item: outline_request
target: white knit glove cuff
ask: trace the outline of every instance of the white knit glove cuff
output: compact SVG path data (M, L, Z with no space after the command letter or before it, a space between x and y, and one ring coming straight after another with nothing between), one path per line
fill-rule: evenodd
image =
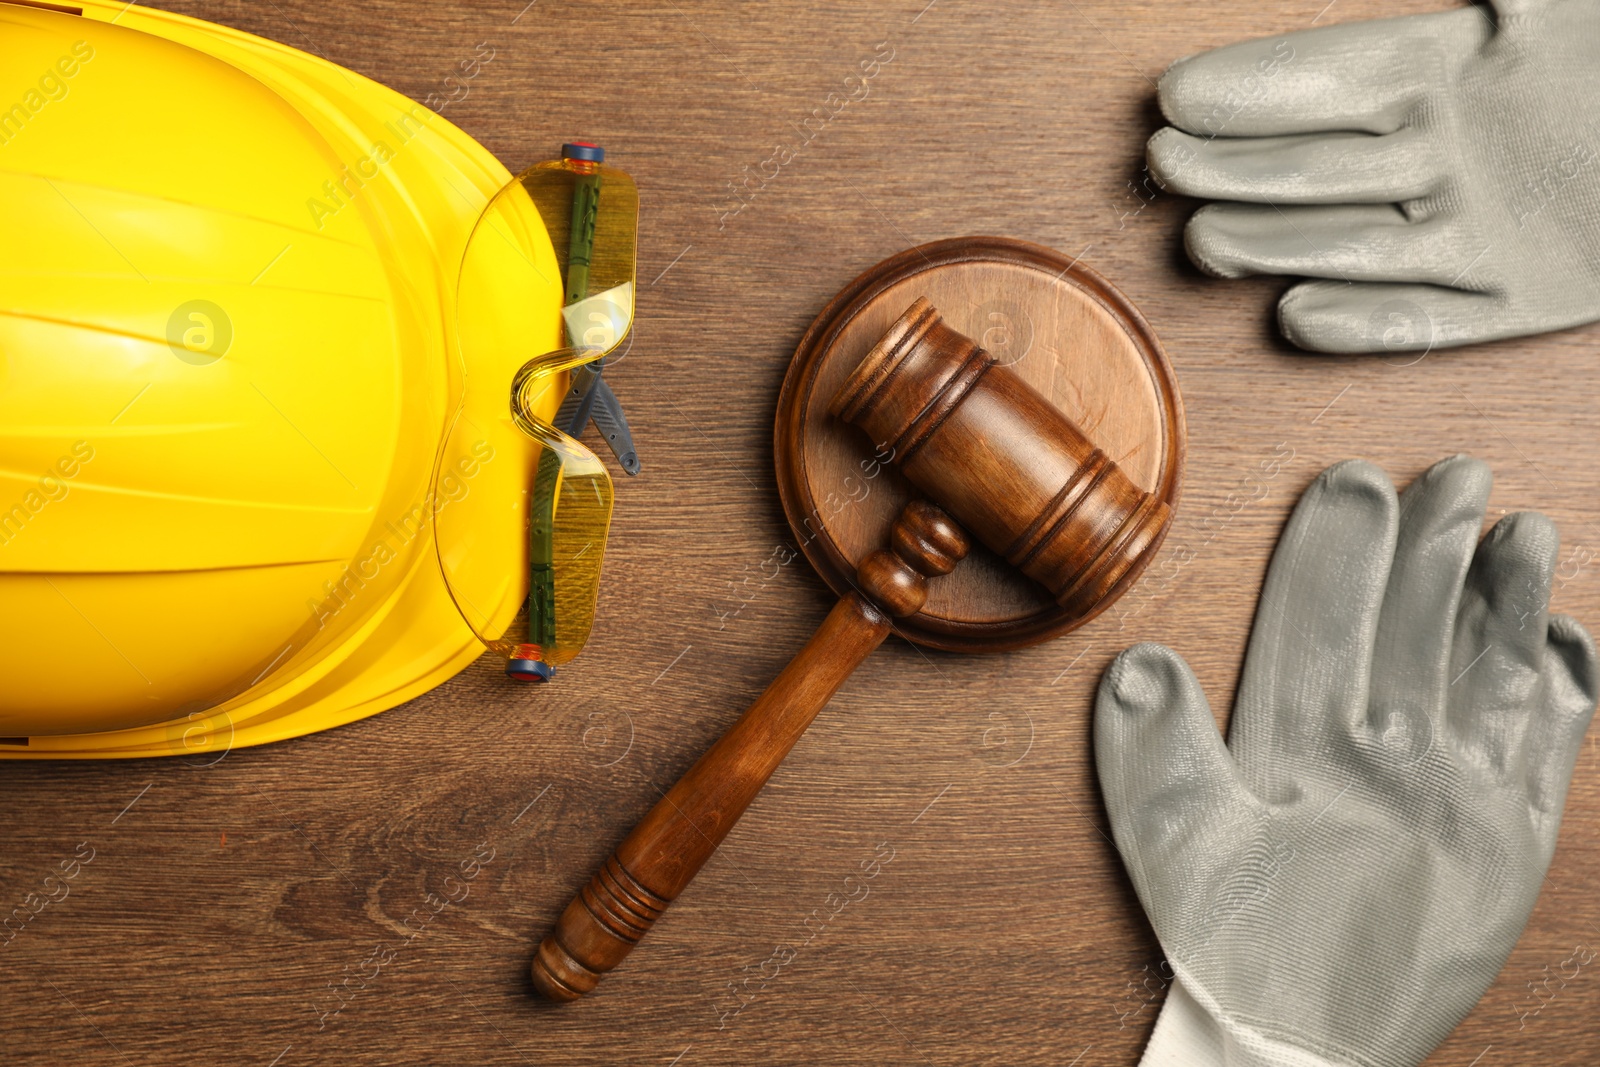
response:
M1214 1003L1205 1003L1190 991L1192 983L1186 982L1180 968L1176 972L1150 1041L1140 1062L1140 1067L1361 1067L1353 1062L1331 1059L1291 1046L1225 1019Z

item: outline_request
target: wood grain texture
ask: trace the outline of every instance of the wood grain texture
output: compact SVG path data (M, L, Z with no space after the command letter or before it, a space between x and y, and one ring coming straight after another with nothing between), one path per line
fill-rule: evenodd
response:
M646 473L621 485L599 624L588 651L545 690L511 686L488 658L424 698L356 725L192 767L179 761L8 764L0 776L0 884L15 907L85 851L68 889L0 950L7 1063L203 1063L938 1064L1134 1065L1160 1003L1159 952L1108 841L1088 748L1091 691L1109 657L1137 639L1163 640L1188 656L1225 720L1263 571L1283 520L1303 487L1328 462L1363 455L1405 483L1442 455L1470 450L1495 468L1491 519L1517 508L1546 511L1566 538L1554 606L1600 626L1600 328L1409 358L1306 357L1274 336L1270 311L1283 282L1203 279L1181 256L1180 226L1194 205L1140 185L1143 142L1158 123L1151 82L1173 58L1252 36L1434 9L1444 0L1187 3L1126 2L709 4L474 3L161 2L320 53L424 101L485 40L497 56L443 112L518 169L587 134L636 177L644 197L638 339L607 376L628 408ZM533 944L627 831L800 647L833 598L788 544L769 451L774 404L790 354L822 304L863 268L913 244L968 233L1012 234L1082 256L1138 304L1174 361L1188 410L1185 495L1161 559L1116 612L1058 641L997 657L954 656L891 642L848 682L636 957L579 1005L537 1003L526 975ZM1600 752L1592 734L1580 758L1558 849L1534 917L1501 977L1429 1067L1591 1067L1600 1043L1600 965L1559 983L1575 946L1600 948ZM808 137L795 129L872 56L890 54L859 98ZM776 146L799 149L773 174Z

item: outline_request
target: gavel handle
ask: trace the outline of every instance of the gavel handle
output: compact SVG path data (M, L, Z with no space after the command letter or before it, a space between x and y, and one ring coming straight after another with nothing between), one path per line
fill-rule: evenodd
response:
M887 616L854 591L839 601L804 647L745 712L648 813L563 912L553 932L542 941L532 966L532 980L541 993L554 1000L574 1000L594 988L602 974L617 966L703 866L824 705L864 659L883 642L891 627Z

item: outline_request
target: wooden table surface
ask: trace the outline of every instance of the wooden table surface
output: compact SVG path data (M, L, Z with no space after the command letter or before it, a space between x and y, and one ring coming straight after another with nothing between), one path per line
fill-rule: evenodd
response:
M0 884L18 901L83 842L95 851L66 900L47 909L1 952L4 1058L23 1063L966 1064L1134 1065L1161 1000L1160 952L1112 848L1090 758L1091 693L1106 662L1130 642L1160 639L1187 655L1225 716L1268 556L1287 512L1314 473L1343 457L1368 457L1404 483L1442 455L1470 450L1495 468L1492 514L1535 508L1553 516L1568 545L1555 606L1600 625L1600 517L1595 490L1600 332L1593 328L1406 359L1299 355L1272 332L1277 280L1205 280L1183 259L1179 232L1193 202L1136 191L1145 140L1158 123L1152 82L1173 58L1248 37L1437 7L1433 0L1183 3L1039 0L1013 3L602 4L162 0L164 5L317 52L424 101L484 41L495 56L443 112L516 170L587 134L636 177L643 196L640 315L631 354L608 375L629 411L645 472L620 484L600 622L588 651L549 688L512 686L488 657L425 697L361 723L193 767L178 761L8 763L0 773ZM775 493L770 436L778 385L803 329L833 293L865 267L915 243L976 232L1018 236L1080 255L1138 304L1168 348L1188 406L1186 494L1165 552L1194 551L1174 581L1134 591L1134 609L1029 651L983 658L922 652L891 638L827 708L718 854L634 955L586 1001L558 1008L532 999L526 965L553 918L635 821L764 686L823 616L830 597L804 563L769 563L789 538ZM1600 1046L1600 966L1572 968L1600 948L1600 759L1592 735L1580 759L1558 850L1532 921L1499 979L1430 1065L1591 1065ZM734 214L730 190L873 54L886 59L869 87ZM467 897L434 914L423 902L474 851L486 860ZM866 862L868 894L834 912Z

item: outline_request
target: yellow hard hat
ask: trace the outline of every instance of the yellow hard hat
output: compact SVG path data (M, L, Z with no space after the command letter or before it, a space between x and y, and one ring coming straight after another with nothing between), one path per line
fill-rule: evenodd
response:
M504 400L519 366L563 344L561 267L537 213L500 198L518 233L517 270L457 291L474 226L513 177L490 153L444 119L383 86L315 57L239 32L140 6L84 0L82 14L0 2L0 231L6 235L0 303L0 757L203 755L320 730L389 708L445 680L483 652L481 619L463 619L435 542L436 518L456 509L456 526L518 506L502 442L509 411L477 418L462 406L472 380L499 383L479 394ZM485 320L477 334L515 343L463 345L457 334L457 296ZM528 415L553 418L561 388L524 395Z

